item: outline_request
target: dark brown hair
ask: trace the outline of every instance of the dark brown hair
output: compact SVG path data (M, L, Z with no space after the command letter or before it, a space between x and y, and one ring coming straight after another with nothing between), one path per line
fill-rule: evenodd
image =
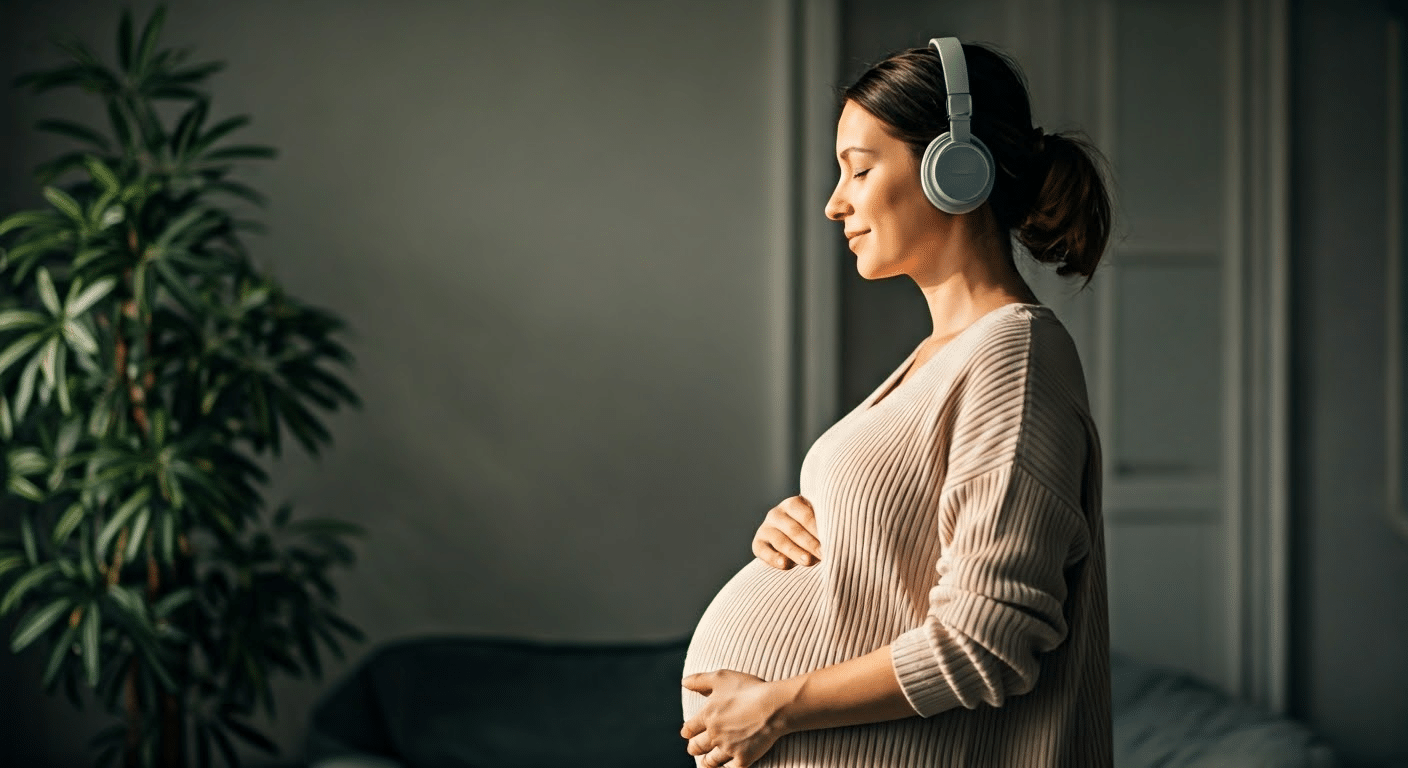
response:
M989 149L999 170L988 201L1000 232L1017 231L1017 238L1038 261L1056 265L1058 275L1081 274L1088 283L1107 245L1111 224L1111 201L1098 163L1105 162L1099 150L1082 135L1072 132L1045 134L1033 127L1027 86L1019 66L1009 56L985 45L963 43L973 107L972 131ZM839 91L841 107L849 99L886 124L887 133L907 143L919 158L932 140L949 129L943 69L938 51L930 47L901 50L872 66L851 85Z

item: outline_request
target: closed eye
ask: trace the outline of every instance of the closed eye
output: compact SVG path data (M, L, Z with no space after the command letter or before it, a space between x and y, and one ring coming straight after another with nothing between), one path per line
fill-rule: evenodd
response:
M853 178L856 177L860 177L868 173L869 169L866 169L853 174Z

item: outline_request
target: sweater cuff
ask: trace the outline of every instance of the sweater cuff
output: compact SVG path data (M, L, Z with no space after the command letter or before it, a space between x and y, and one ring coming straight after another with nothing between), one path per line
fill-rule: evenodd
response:
M911 706L919 716L927 718L941 712L961 705L957 693L948 682L938 662L938 656L929 639L929 622L925 623L900 635L891 644L891 661L900 686Z

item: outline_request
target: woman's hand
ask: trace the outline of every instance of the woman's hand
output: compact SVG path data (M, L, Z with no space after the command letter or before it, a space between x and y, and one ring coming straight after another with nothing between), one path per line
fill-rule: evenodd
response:
M727 764L730 768L747 768L769 751L777 740L787 733L779 715L787 693L777 684L769 683L758 677L735 670L721 669L710 672L687 675L682 680L682 686L709 697L704 707L682 726L681 735L688 740L687 751L693 756L702 756L701 765L705 768L718 768Z
M807 500L801 496L793 496L783 501L768 512L752 543L752 551L758 559L781 570L786 570L797 564L809 566L819 562L821 552L813 509Z

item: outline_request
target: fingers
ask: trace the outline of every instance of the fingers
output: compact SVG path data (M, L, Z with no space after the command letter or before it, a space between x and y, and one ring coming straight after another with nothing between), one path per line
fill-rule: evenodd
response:
M752 543L753 554L760 560L781 570L788 570L794 565L812 566L819 562L821 554L821 543L815 532L817 527L814 513L809 502L803 497L794 495L769 510Z
M707 741L701 742L692 739L687 746L688 753L700 758L699 764L707 768L721 768L729 764L734 768L741 768L742 763L738 761L730 763L733 758L723 748L718 746L710 747Z
M758 559L780 570L787 570L798 564L787 556L779 552L768 542L759 537L754 540L753 552Z
M769 511L766 521L783 534L800 549L819 559L821 555L821 544L814 531L816 523L809 506L799 507L795 504L785 502ZM782 552L787 553L782 547L778 547Z
M792 517L798 521L814 537L818 535L814 511L808 500L801 496L794 496L786 499L779 505Z
M714 678L712 673L693 673L682 678L681 683L682 687L707 695L712 694L714 685Z

